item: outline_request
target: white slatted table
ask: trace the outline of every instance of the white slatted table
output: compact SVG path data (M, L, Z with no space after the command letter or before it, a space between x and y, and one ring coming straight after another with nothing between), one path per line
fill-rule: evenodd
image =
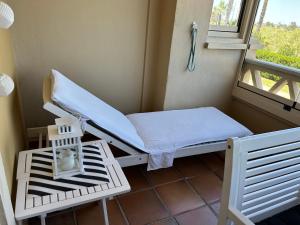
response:
M51 148L47 148L25 151L19 153L19 156L17 172L17 181L18 181L16 202L15 211L15 217L20 225L24 219L26 219L37 216L41 217L41 224L45 225L45 219L48 213L54 212L87 203L97 201L102 204L104 215L105 224L109 225L106 204L106 199L130 191L130 186L119 164L112 154L106 142L101 140L101 141L86 142L82 145L88 144L90 145L99 144L100 146L101 155L105 156L103 159L107 169L110 180L111 182L100 185L66 192L42 197L35 197L30 199L26 198L27 189L30 175L31 159L32 153L36 153L51 150Z

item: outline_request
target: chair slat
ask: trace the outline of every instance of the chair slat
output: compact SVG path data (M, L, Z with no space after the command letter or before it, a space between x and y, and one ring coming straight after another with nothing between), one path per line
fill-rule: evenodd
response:
M40 197L34 197L33 200L34 198L33 202L34 200L34 207L37 207L42 205L42 198Z
M264 181L272 179L278 177L295 172L296 171L300 171L300 164L297 164L289 167L285 167L278 170L272 171L268 173L266 173L248 178L246 178L246 180L245 185L248 186L257 183L264 182Z
M58 195L56 194L52 194L54 195L50 195L50 199L51 203L54 203L58 201Z
M43 196L42 199L42 204L45 205L50 203L50 197L48 194L47 196Z
M292 192L285 195L281 195L280 197L272 199L272 200L261 203L263 204L256 205L253 207L242 210L242 213L246 214L244 215L249 215L257 211L263 210L264 208L281 203L281 202L289 200L294 198L298 196L299 192L298 190L293 192Z
M245 188L244 194L245 194L256 191L262 189L272 186L277 185L275 184L283 183L283 182L295 179L299 179L300 177L300 171L298 171L287 175L283 176L268 180L267 181L256 184L251 185L246 187Z
M73 193L73 191L67 191L66 194L66 199L69 199L74 198Z
M64 192L60 192L59 194L58 192L58 200L61 201L65 200L66 198L66 196Z
M288 188L294 185L298 185L300 188L300 178L291 180L285 182L270 186L271 187L264 188L257 191L252 192L248 193L243 196L243 201L249 201L254 199L259 198L273 192L276 192L280 190Z
M300 129L298 128L292 128L294 129L290 129L278 131L251 136L244 138L240 139L242 147L242 151L249 152L261 149L271 148L274 147L292 143L299 142L300 133Z
M296 185L289 187L285 189L282 189L276 192L270 192L264 196L258 197L252 200L243 202L242 207L243 210L254 207L261 204L272 200L288 194L297 191L299 191L299 186L297 183Z
M300 149L293 150L289 149L286 150L291 150L291 151L279 153L280 154L273 155L266 157L265 157L251 161L248 161L247 164L247 168L251 168L260 166L276 162L286 160L291 158L296 157L300 155Z
M278 162L267 165L261 166L262 167L257 167L252 169L248 169L246 172L246 177L251 177L257 175L266 173L272 171L277 170L281 168L291 166L300 163L300 154L299 157L294 158L283 161Z
M111 183L112 181L116 187L121 186L118 176L117 176L115 171L112 165L110 165L107 167L109 172L112 179Z
M97 192L98 192L102 191L102 187L99 185L95 186L96 193Z
M73 191L73 194L74 198L79 197L81 196L80 191L77 189Z
M264 219L286 210L298 204L299 204L299 198L297 197L295 197L290 199L268 206L270 207L266 207L261 210L255 212L251 214L247 215L247 217L253 220L260 221Z
M264 157L266 156L275 154L287 151L293 149L299 149L300 147L300 142L296 142L296 143L287 144L278 146L265 149L255 151L251 152L248 153L248 160L254 159L257 158Z
M95 193L95 191L94 187L88 187L88 193L90 194Z
M85 195L89 194L88 193L87 188L81 188L80 191L82 196Z
M25 205L26 209L28 209L35 207L34 206L33 198L27 198L26 201L26 207Z

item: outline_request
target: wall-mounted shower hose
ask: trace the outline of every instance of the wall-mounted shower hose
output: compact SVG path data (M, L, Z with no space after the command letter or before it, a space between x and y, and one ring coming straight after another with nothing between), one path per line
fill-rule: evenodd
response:
M195 57L196 45L196 41L197 37L198 27L196 23L197 22L193 22L192 24L191 33L191 47L188 62L187 69L189 72L193 72L194 71L196 66L195 65Z

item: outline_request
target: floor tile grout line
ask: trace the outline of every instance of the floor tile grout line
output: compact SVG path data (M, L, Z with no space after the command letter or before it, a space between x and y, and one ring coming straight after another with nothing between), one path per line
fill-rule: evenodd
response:
M167 220L171 220L177 224L175 225L179 225L179 224L175 218L174 216L172 216L162 219L156 220L152 222L145 224L147 225L151 225L157 222L166 221Z
M149 177L144 174L143 171L141 171L146 180L150 185L156 196L167 212L169 216L169 217L173 215L172 214L171 212L163 200L160 196L158 192L150 179L149 178ZM152 221L151 223L153 223Z
M180 181L185 179L185 177L180 177L182 178L178 179L159 185L154 185L150 178L145 174L148 172L141 171L141 168L138 168L141 173L141 175L145 178L146 182L151 186L147 188L145 188L142 190L135 191L134 193L136 193L144 191L148 191L152 190L156 196L159 201L167 212L168 213L168 217L164 218L161 218L157 220L148 222L147 221L146 225L150 225L156 222L169 219L173 219L177 225L179 225L178 221L176 219L171 212L163 200L160 196L157 190L156 191L156 187L162 186L163 185L172 183Z
M219 216L217 212L215 212L215 211L210 204L208 206L209 208L212 212L217 218L217 220ZM214 202L214 204L215 204L215 203Z
M153 189L161 186L173 183L184 180L188 180L193 179L198 177L200 175L186 176L182 174L180 175L184 176L180 178L175 180L163 183L156 185L153 184L149 178L145 175L144 171L140 171L142 175L146 180L147 182L150 186L148 187L142 188L138 190L132 191L128 193L124 194L126 195L130 195L131 194L140 192ZM205 165L206 169L207 169L211 172L222 182L223 182L221 178L214 172L209 168L206 166Z
M208 164L204 163L202 159L200 159L204 166L205 167L210 171L216 176L223 182L223 178L218 175L220 174L215 173L217 172L213 170L208 166L206 165ZM219 160L224 164L226 162L219 156L220 157L216 156L218 159Z
M115 200L118 206L123 218L125 221L126 225L130 225L129 219L128 219L126 214L118 198L118 197L119 196L115 197Z
M218 218L218 216L217 214L211 206L211 205L216 203L220 201L221 200L217 200L210 203L207 202L194 187L190 182L189 180L190 180L197 177L199 175L191 176L186 176L174 165L175 170L181 174L182 178L168 182L158 185L154 185L153 183L146 174L145 172L140 170L140 171L148 183L151 187L147 190L149 190L153 189L155 193L163 205L175 220L177 224L178 223L179 225L179 222L177 221L175 216L192 211L203 207L207 206L214 215ZM193 209L187 210L174 215L170 212L169 211L168 207L167 207L157 191L156 188L161 186L177 182L179 182L180 181L184 181L188 186L196 195L200 197L204 204L200 206ZM224 181L219 177L217 173L210 168L200 159L206 169L211 172L222 182ZM221 159L218 160L222 161ZM150 224L153 223L152 221Z
M178 213L172 216L175 217L176 217L189 212L194 211L198 209L204 208L208 206L205 204L200 206L199 206L195 208L191 209Z
M193 185L190 181L190 179L187 179L186 182L188 186L192 189L193 189L193 190L196 194L200 196L200 198L206 203L204 204L211 205L209 204L214 204L220 201L220 199L215 200L211 202L206 201L204 197L201 196L201 195Z
M209 208L213 213L214 214L215 214L218 219L218 216L216 212L215 212L211 206L211 205L219 202L221 200L219 199L214 201L210 203L205 200L205 198L203 198L200 194L194 187L190 182L191 181L187 180L186 179L187 185L189 185L190 188L194 190L194 193L195 191L197 195L199 195L204 202L206 206L210 207Z
M206 202L202 196L196 191L192 185L188 180L192 178L191 177L187 177L185 176L178 180L173 181L165 183L163 184L168 184L177 182L182 181L184 181L188 186L196 195L200 197L200 198L203 202L203 204L198 207L181 212L177 214L173 215L167 206L161 198L156 188L164 185L156 185L158 186L153 185L153 182L147 177L143 171L141 171L143 175L146 180L151 186L149 190L153 189L153 190L158 198L171 216L176 222L178 224L180 223L176 220L176 216L179 215L201 208L207 206L212 212L216 217L218 217L208 202ZM211 169L207 168L208 170L212 172ZM150 222L150 224L154 222L156 222L154 221L152 222ZM162 219L161 219L157 221L164 220ZM218 200L214 201L217 202L218 202ZM192 177L196 177L198 176L194 176Z

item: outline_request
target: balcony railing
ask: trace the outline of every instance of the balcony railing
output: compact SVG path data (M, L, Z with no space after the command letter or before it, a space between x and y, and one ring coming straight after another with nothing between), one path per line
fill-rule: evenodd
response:
M242 75L240 79L239 85L253 92L255 92L264 96L275 100L284 104L291 105L295 102L299 102L300 84L300 70L295 68L255 59L245 59L243 67ZM277 78L278 79L269 79L263 74L267 74Z

